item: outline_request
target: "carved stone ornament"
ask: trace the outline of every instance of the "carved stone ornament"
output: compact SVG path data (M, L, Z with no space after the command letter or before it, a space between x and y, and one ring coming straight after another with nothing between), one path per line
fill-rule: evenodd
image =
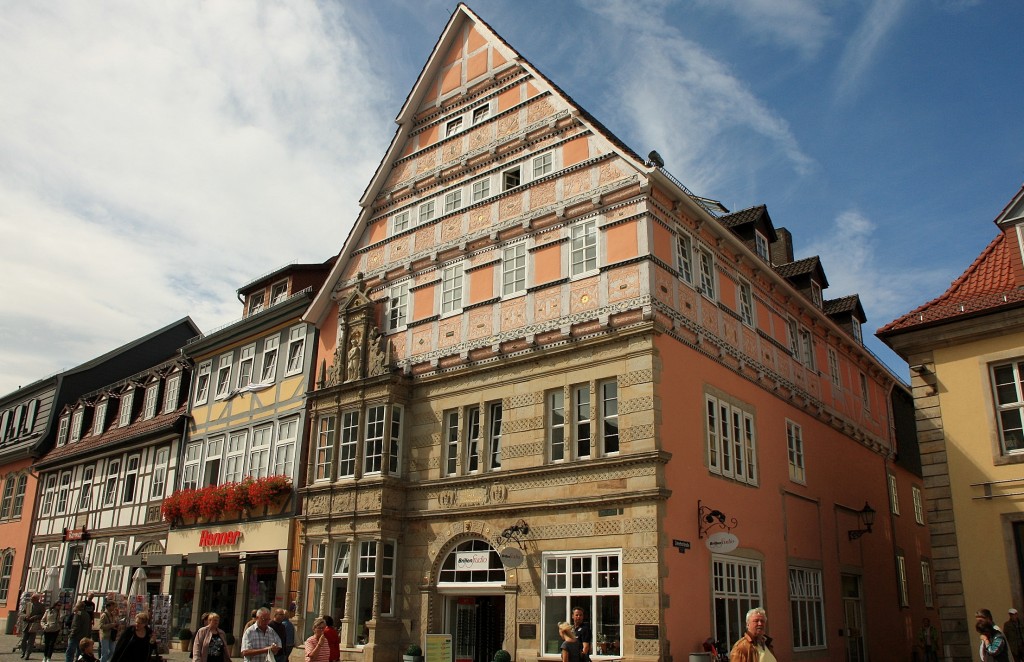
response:
M352 383L364 378L387 374L391 367L391 345L375 323L377 303L371 300L367 294L362 274L359 274L354 288L338 297L338 341L330 366L322 372L321 387L336 386L343 383Z

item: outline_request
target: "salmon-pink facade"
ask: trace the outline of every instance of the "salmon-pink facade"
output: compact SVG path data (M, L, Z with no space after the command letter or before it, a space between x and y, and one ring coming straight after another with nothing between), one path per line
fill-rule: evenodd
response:
M930 559L917 474L903 451L907 391L860 343L863 310L856 295L825 301L826 277L818 258L794 259L790 234L774 226L764 206L733 213L691 193L656 162L631 151L531 65L467 7L458 6L398 116L398 132L362 200L362 210L330 276L305 316L319 328L319 378L308 398L311 426L302 514L300 611L303 629L321 612L337 619L344 660L396 660L409 643L427 645L430 635L451 634L454 659L486 661L502 647L518 660L559 659L557 627L577 607L586 612L593 660L681 660L711 637L735 641L749 607L766 608L778 659L889 659L910 656L915 622L928 613L931 590L922 565ZM878 511L869 528L865 503Z

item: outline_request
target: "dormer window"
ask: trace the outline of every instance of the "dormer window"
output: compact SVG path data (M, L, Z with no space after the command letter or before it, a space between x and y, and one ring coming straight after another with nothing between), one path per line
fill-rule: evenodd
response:
M130 390L124 393L123 393L120 399L119 418L118 427L124 427L130 424L131 418L134 395L134 390Z
M84 414L84 410L80 408L73 413L71 421L70 440L72 442L78 441L82 435L82 426Z
M851 320L851 329L853 337L860 343L863 344L862 330L860 321L855 318Z
M248 315L252 315L258 313L263 310L265 299L265 292L258 292L249 295L248 304L249 302L249 308Z
M163 412L166 413L177 409L179 403L181 379L182 375L179 371L168 377L166 383L165 394L163 406Z
M823 305L822 290L820 286L816 281L812 280L811 283L811 287L812 301L817 308L821 309Z
M144 413L143 418L146 420L153 418L156 413L158 399L159 381L157 381L147 386L145 393L144 408Z
M767 238L761 233L756 230L754 234L755 244L755 250L758 256L767 262L771 264L769 243Z
M104 430L107 409L108 407L108 400L105 398L95 406L92 433L95 436L102 434Z
M271 293L271 305L275 305L288 297L288 281L284 280L276 283L272 286Z
M57 438L57 445L62 446L66 444L68 438L70 418L68 415L63 415L60 420Z

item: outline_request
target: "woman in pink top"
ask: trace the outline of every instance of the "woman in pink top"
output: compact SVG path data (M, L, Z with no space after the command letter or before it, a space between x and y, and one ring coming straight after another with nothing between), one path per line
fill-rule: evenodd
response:
M306 662L329 662L331 653L327 638L324 634L326 624L324 618L318 616L313 623L313 633L305 642L305 658Z

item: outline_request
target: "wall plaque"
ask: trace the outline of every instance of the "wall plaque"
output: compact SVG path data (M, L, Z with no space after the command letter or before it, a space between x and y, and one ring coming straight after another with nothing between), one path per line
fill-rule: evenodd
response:
M640 640L655 640L659 639L659 625L649 625L635 624L635 639Z
M533 623L520 623L518 635L519 639L526 640L535 640L537 637L537 626Z

